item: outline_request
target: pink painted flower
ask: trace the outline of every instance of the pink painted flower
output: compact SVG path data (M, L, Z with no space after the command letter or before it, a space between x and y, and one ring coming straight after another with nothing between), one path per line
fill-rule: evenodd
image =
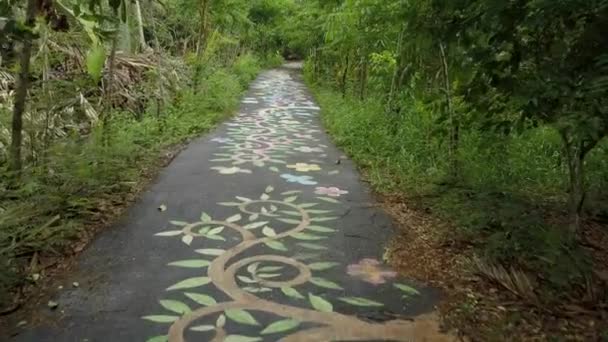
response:
M381 263L378 260L369 258L361 259L358 264L352 264L347 267L347 273L352 276L357 277L364 281L368 282L375 285L383 284L386 282L386 278L395 278L397 275L397 273L388 269L381 267Z
M348 191L339 189L340 188L334 187L317 187L315 193L315 194L322 195L326 195L332 197L339 197L344 194L348 194Z

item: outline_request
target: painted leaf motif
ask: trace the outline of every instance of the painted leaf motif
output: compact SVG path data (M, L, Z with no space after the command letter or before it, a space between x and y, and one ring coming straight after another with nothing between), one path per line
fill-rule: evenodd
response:
M244 310L240 309L226 309L225 312L226 316L230 319L238 323L239 323L250 325L259 325L259 324L252 315L248 312Z
M259 221L261 222L256 222L250 223L244 226L245 229L255 229L265 225L269 223L268 221Z
M394 286L404 292L408 295L420 295L420 292L414 288L405 284L395 283Z
M171 236L175 236L180 235L184 232L180 230L172 230L174 231L169 231L161 232L154 235L157 236L165 236L163 237Z
M188 222L182 221L177 221L173 220L169 222L172 224L178 226L185 226L189 224Z
M302 295L295 289L291 287L281 287L281 291L287 296L298 299L303 299L306 298Z
M200 326L195 326L190 328L190 330L194 331L201 332L211 331L216 329L216 327L212 325L198 325Z
M251 199L245 197L239 196L234 197L243 202L251 202Z
M216 323L216 327L220 328L225 326L226 320L226 316L223 314L222 314L217 318Z
M292 233L290 236L297 239L302 240L309 240L311 241L324 239L326 237L317 236L305 233Z
M272 193L270 192L274 191L274 187L273 187L269 185L269 186L266 187L265 192L268 193Z
M230 223L235 222L241 220L241 218L242 218L240 214L235 214L237 215L234 215L226 219L227 220L225 221Z
M249 217L249 221L254 221L258 219L259 218L259 214L257 213L253 214L252 213Z
M219 205L226 206L237 206L241 205L241 203L235 202L222 202L218 203Z
M217 227L210 230L207 234L210 235L215 235L221 233L224 229L224 228L222 225L221 227Z
M207 235L206 238L213 240L225 241L227 240L223 237L219 235Z
M264 242L266 246L267 246L270 248L281 251L286 251L288 250L286 246L282 243L280 241L276 241L276 240L274 241L268 241Z
M257 277L260 278L264 279L277 277L281 275L282 274L273 273L275 274L257 274Z
M299 197L297 196L292 196L285 198L283 201L288 203L293 202Z
M283 195L288 195L301 193L303 191L299 190L293 190L284 192L280 193Z
M186 245L190 245L192 242L194 238L192 235L184 235L182 238L182 242L186 244Z
M224 342L253 342L262 341L262 339L258 337L253 337L241 335L228 335L224 340Z
M263 330L261 332L262 335L264 335L282 332L288 331L293 329L299 326L300 322L296 320L292 319L286 319L284 320L278 321L273 323L269 325Z
M173 300L160 300L160 304L165 308L168 310L172 311L179 314L184 314L190 312L191 310L187 305L179 301Z
M159 335L161 336L156 336L148 339L146 342L168 342L168 337L165 335Z
M309 300L313 308L314 308L319 311L324 312L332 312L333 310L333 306L331 303L319 296L317 296L311 293L309 293Z
M207 295L195 293L185 293L186 296L192 300L197 303L205 306L209 306L217 304L216 300L212 297Z
M259 268L258 272L273 272L278 271L284 268L283 266L266 266Z
M218 256L224 253L226 251L222 249L198 249L194 251L200 254L215 256Z
M339 217L321 217L317 218L311 218L311 221L314 222L322 222L334 220L338 218Z
M336 266L339 265L338 263L334 262L315 262L317 263L312 263L307 266L312 270L319 271L326 270L328 269Z
M274 229L271 228L267 226L263 228L262 233L266 236L271 237L275 237L277 235Z
M309 243L298 243L299 246L309 249L314 250L325 250L328 248L326 247L321 245Z
M370 300L365 298L357 297L342 297L338 299L349 304L357 306L362 306L366 307L375 306L383 306L383 304L375 301Z
M210 262L206 260L194 259L190 260L183 260L169 263L168 265L171 266L181 267L188 268L202 268L206 267L210 265Z
M264 201L269 199L270 198L268 194L265 193L260 196L260 200L264 200Z
M332 228L324 227L323 226L311 225L312 226L308 226L307 229L318 232L326 233L335 232L336 230Z
M301 221L293 219L282 218L278 218L278 220L286 223L295 224L300 224L301 222Z
M148 316L145 316L141 318L143 319L158 323L171 323L175 321L179 318L178 316L160 315L152 315Z
M330 289L334 289L338 290L343 289L341 286L331 281L327 280L323 278L315 277L310 278L310 282L320 287L322 287Z
M240 276L237 276L238 279L245 283L252 284L257 282L256 280L249 277L238 275Z
M304 209L307 208L308 208L318 205L317 203L303 203L305 204L300 204L299 207Z
M339 203L341 202L333 198L325 197L316 197L319 199L327 202L334 203Z
M268 170L275 172L279 172L279 169L276 167L272 166L268 168L270 169Z
M208 222L212 220L212 219L207 213L203 212L202 212L200 217L200 221L204 222Z
M177 283L167 288L167 291L182 289L193 288L205 285L211 282L210 278L206 277L193 277L195 278L190 278Z

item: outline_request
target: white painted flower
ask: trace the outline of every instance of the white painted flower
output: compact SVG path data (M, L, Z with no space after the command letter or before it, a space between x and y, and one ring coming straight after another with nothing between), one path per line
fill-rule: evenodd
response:
M242 169L238 167L234 166L235 167L213 167L210 169L217 170L220 174L229 175L239 173L251 173L251 170L246 169Z

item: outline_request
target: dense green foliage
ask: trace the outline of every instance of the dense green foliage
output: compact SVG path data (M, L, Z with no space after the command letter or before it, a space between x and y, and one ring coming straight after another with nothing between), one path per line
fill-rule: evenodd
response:
M262 37L276 29L283 12L281 2L221 0L206 1L174 0L161 3L142 1L44 1L33 0L26 2L2 2L0 9L1 56L0 63L0 276L0 303L14 299L8 287L33 281L32 274L42 274L47 260L72 250L74 242L91 233L91 228L103 224L130 196L160 163L166 153L187 139L208 130L236 109L241 94L262 68L281 64L280 42L269 42L263 45L250 44L249 35ZM19 89L25 89L21 114L15 112ZM35 25L28 25L28 11L33 3ZM22 134L18 141L19 155L8 146L15 146L15 133ZM22 59L26 44L31 44L31 57ZM20 78L18 71L24 71L24 61L28 61L26 78ZM21 115L22 128L16 130L14 124ZM198 11L204 4L206 13Z
M592 264L577 242L586 223L606 218L608 192L608 89L606 81L608 74L608 1L479 0L471 1L424 0L416 1L341 0L301 2L294 28L287 32L291 45L307 53L306 76L316 90L326 124L338 143L366 168L375 186L382 191L403 191L455 223L458 233L445 235L480 247L479 253L486 261L528 269L555 292L546 292L560 298L594 275L590 271Z

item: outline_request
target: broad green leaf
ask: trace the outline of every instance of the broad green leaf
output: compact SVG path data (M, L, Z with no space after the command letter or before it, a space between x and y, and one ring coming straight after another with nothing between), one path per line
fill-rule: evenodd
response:
M160 300L160 304L165 308L168 310L172 311L179 314L184 314L190 312L191 310L187 305L179 301L173 300Z
M258 219L259 218L259 214L257 213L253 213L255 214L251 214L249 217L249 221L254 221Z
M200 326L195 326L190 328L190 330L194 331L201 332L211 331L216 329L216 327L212 325L198 325Z
M301 215L301 213L296 211L281 211L281 213L283 213L287 215L295 216L300 217Z
M224 253L226 251L222 249L198 249L194 251L200 254L215 256L218 256Z
M235 202L222 202L218 203L219 205L226 206L237 206L241 205L241 203Z
M101 44L97 44L91 48L87 55L86 59L87 71L96 83L100 81L102 74L103 69L106 59L104 46Z
M216 323L216 327L220 328L225 326L226 320L226 316L223 314L222 314L217 318Z
M309 243L297 243L297 245L298 245L305 248L315 250L325 250L328 248L326 247L321 245Z
M333 262L315 262L317 263L312 263L308 265L308 266L311 270L320 271L328 269L336 266L340 264L339 263Z
M189 224L190 223L183 221L179 221L173 220L169 222L172 224L178 226L185 226Z
M274 191L274 187L273 187L269 185L269 186L266 187L265 191L266 193L270 193Z
M203 212L202 212L200 217L200 221L204 222L208 222L212 220L212 219L207 213Z
M171 323L175 321L180 318L178 316L160 315L152 315L148 316L145 316L141 318L147 320L154 322L161 323Z
M192 242L194 238L192 235L184 235L182 238L182 242L186 244L186 245L190 245Z
M206 238L213 240L226 241L226 239L220 235L207 235Z
M243 282L249 284L257 283L257 281L256 280L249 277L238 275L237 278Z
M330 289L334 289L338 290L343 289L341 286L331 281L327 280L323 278L315 277L310 278L310 282L318 286Z
M159 335L161 336L156 336L148 339L146 342L168 342L168 336L164 335Z
M277 235L275 231L271 228L267 226L263 228L262 233L266 236L271 237L275 237Z
M257 277L264 279L268 278L272 278L280 276L281 274L274 273L272 274L265 274L259 273L258 272Z
M334 212L331 210L321 210L311 209L306 211L311 214L324 214Z
M311 222L322 222L334 220L338 219L338 217L319 217L317 218L311 218Z
M317 203L306 203L298 205L298 207L302 208L303 209L309 208L315 206L319 204Z
M226 222L230 222L230 223L239 221L242 218L240 214L235 214L237 215L234 215L226 219Z
M259 221L261 222L256 222L250 223L244 226L243 228L248 229L255 229L265 225L269 223L268 221Z
M274 240L275 241L268 241L264 242L266 246L267 246L270 248L281 251L285 251L289 250L287 248L282 242Z
M250 325L259 325L259 324L252 315L248 312L244 310L240 309L226 309L225 312L226 316L230 319L238 323Z
M175 236L183 234L183 231L181 230L174 230L173 231L169 231L161 232L154 235L156 236Z
M211 229L207 234L210 235L216 235L220 233L224 230L224 227L222 226Z
M378 302L363 298L359 297L342 297L338 299L349 304L357 306L363 306L367 307L372 306L383 306L383 304Z
M263 200L264 201L269 199L270 198L268 194L265 193L260 196L260 200Z
M280 270L284 268L283 266L265 266L258 269L259 272L274 272Z
M293 233L289 235L292 237L301 240L307 240L311 241L324 239L326 237L317 236L305 233Z
M283 201L288 203L293 202L299 197L297 196L292 196L285 198Z
M216 300L212 297L204 294L192 293L190 293L186 292L185 295L192 300L197 303L206 306L211 306L217 304Z
M311 293L309 293L309 300L313 308L314 308L319 311L324 312L332 312L333 310L333 305L329 302L321 297L315 295Z
M332 228L324 227L323 226L311 225L312 226L308 226L307 229L318 232L328 233L335 232L336 230Z
M341 202L333 198L327 197L316 197L319 199L327 202L334 203L339 203Z
M241 335L228 335L224 340L224 342L253 342L262 341L262 339L258 337L253 337Z
M303 299L306 298L302 295L295 289L291 287L281 287L281 291L287 296L298 299Z
M278 321L273 323L269 325L264 329L261 332L262 335L272 334L282 332L288 331L294 329L300 325L300 322L296 320L292 319L283 319L285 320Z
M180 289L183 289L199 287L210 283L211 279L207 277L194 277L182 281L175 284L166 289L168 291Z
M420 292L414 288L405 284L395 283L394 286L404 292L409 295L420 295Z
M260 263L261 262L254 262L247 267L247 271L252 274L255 274Z
M284 218L278 218L278 220L286 223L295 224L299 224L302 222L299 220L290 219Z
M188 268L202 268L206 267L210 265L210 262L206 260L196 259L192 259L190 260L184 260L172 262L167 265L172 266Z
M238 196L234 197L243 202L251 202L252 200L248 198L240 196Z

